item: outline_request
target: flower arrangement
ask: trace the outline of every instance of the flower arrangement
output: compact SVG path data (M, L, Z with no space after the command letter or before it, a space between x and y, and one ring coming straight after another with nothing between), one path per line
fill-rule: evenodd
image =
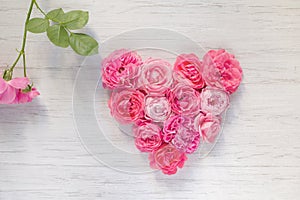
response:
M59 47L66 48L70 46L77 54L84 56L90 56L98 53L98 42L92 37L83 33L79 33L76 31L84 27L88 23L89 17L88 12L77 10L66 12L64 12L62 8L52 10L47 13L43 11L37 2L37 0L31 0L26 18L23 36L23 40L21 50L18 51L18 55L13 64L2 72L0 72L0 104L17 104L30 102L40 94L31 82L27 75L26 56L25 50L28 32L35 33L42 33L46 32L49 39L53 44ZM13 78L14 70L22 57L23 65L24 77ZM31 15L34 8L36 8L41 13L42 17L32 18Z
M111 91L108 105L111 111L111 114L118 123L125 124L132 124L133 135L135 139L135 144L138 150L149 154L150 166L155 169L159 169L165 174L171 175L176 173L178 168L182 168L187 159L187 155L196 152L203 142L208 143L214 143L221 129L222 114L225 112L229 105L230 99L230 95L236 91L242 80L242 70L239 63L234 56L223 49L217 50L210 50L204 56L202 61L194 54L180 54L173 65L166 60L149 58L143 61L141 57L137 52L123 49L113 52L102 61L102 80L104 88Z

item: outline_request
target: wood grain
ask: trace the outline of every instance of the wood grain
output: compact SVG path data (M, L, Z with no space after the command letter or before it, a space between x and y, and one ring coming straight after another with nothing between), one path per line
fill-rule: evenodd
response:
M229 109L223 133L216 147L208 157L198 162L190 160L184 169L174 176L165 176L160 173L154 173L135 175L117 172L100 164L89 155L82 146L74 128L72 113L72 91L76 73L83 59L75 55L68 49L58 49L49 43L45 35L29 35L27 51L30 76L41 92L41 96L33 103L17 106L0 106L0 200L31 199L151 199L276 199L280 200L300 199L300 134L299 130L300 120L300 2L296 0L285 0L261 1L257 0L203 1L195 0L183 1L123 0L105 1L54 0L39 2L45 10L61 7L68 9L89 9L91 16L87 32L96 33L101 42L123 31L137 28L148 27L167 28L185 34L206 48L224 48L235 54L240 61L244 70L244 80ZM2 67L11 63L16 54L15 49L20 46L24 19L29 1L1 0L0 17L0 63Z

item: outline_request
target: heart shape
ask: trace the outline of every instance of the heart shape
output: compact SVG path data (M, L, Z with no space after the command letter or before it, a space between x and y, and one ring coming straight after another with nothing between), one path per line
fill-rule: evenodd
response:
M149 58L143 61L141 57L137 52L124 49L120 49L113 52L102 61L102 79L103 87L111 91L111 93L108 105L111 111L111 115L121 124L132 124L136 147L142 152L149 153L150 167L161 170L166 174L176 174L178 166L181 169L187 159L186 155L194 153L202 143L214 143L221 129L222 114L227 110L230 100L230 95L236 91L242 80L242 70L234 55L230 54L223 49L217 50L210 50L204 56L202 61L194 54L180 54L173 65L162 59L158 59Z

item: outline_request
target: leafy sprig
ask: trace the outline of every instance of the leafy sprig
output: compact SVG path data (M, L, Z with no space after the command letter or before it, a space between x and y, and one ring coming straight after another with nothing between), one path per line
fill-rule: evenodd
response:
M49 39L53 44L59 47L66 48L70 46L77 54L84 56L88 56L93 55L98 53L99 46L97 41L92 37L88 35L83 33L73 32L85 27L89 20L89 13L85 11L77 10L70 11L65 13L62 8L52 10L47 13L41 9L36 0L31 0L27 14L23 36L22 45L21 50L18 50L18 55L16 59L13 63L10 68L6 69L3 74L3 78L8 81L12 79L13 74L13 70L22 57L23 63L24 73L24 77L28 76L27 75L26 68L26 55L25 50L27 37L27 33L29 32L37 34L46 32ZM31 16L34 6L39 10L44 17L31 18Z
M70 47L78 54L84 56L88 56L93 55L98 53L98 44L96 40L92 37L86 34L82 33L75 33L71 30L77 30L81 29L87 25L89 18L89 13L84 11L79 10L75 10L65 13L62 8L50 11L46 15L43 11L44 18L34 18L30 19L27 25L27 30L33 33L42 33L47 32L48 39L55 45L64 48Z

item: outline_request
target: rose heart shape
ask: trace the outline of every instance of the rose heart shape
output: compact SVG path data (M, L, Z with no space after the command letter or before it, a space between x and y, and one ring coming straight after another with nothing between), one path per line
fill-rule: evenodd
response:
M182 168L187 160L187 156L198 151L202 145L214 143L219 135L221 130L222 118L229 106L231 95L236 92L242 80L243 73L239 63L234 56L223 49L217 50L209 50L204 56L202 61L195 53L177 55L178 56L173 65L169 61L158 58L149 58L144 60L137 52L125 49L121 49L113 52L102 61L102 82L105 89L111 90L108 105L111 111L111 115L118 123L132 125L134 139L136 148L140 151L148 154L149 161L152 168L161 170L165 174L171 175L176 173L178 168Z

